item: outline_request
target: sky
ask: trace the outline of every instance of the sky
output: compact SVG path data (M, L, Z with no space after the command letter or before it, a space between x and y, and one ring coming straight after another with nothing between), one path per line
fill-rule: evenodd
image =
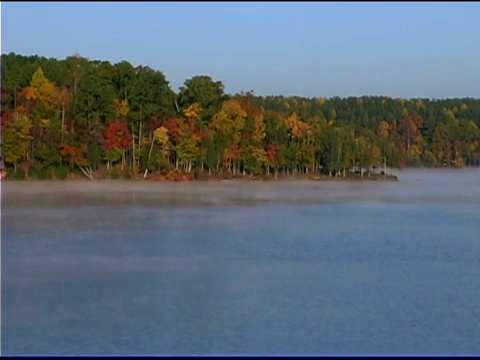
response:
M188 79L196 75L208 75L224 84L227 93L253 90L256 95L274 95L315 97L384 96L407 98L429 98L480 97L480 3L456 2L384 2L223 2L71 2L55 3L3 2L2 6L1 53L13 52L24 55L37 55L62 59L77 53L92 60L107 60L113 63L126 60L135 65L147 65L163 73L175 91Z

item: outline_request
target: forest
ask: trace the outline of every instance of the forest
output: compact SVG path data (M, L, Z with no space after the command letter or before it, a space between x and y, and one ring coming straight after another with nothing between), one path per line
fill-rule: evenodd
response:
M251 91L227 95L223 83L206 75L198 75L186 80L177 93L171 87L164 74L147 66L134 66L126 61L115 63L88 59L76 54L62 60L9 53L1 56L1 133L2 159L8 179L65 179L74 178L105 179L189 179L249 177L277 178L282 176L367 177L376 169L387 175L392 168L415 167L480 167L480 99L398 99L381 96L316 98L275 96L258 96Z

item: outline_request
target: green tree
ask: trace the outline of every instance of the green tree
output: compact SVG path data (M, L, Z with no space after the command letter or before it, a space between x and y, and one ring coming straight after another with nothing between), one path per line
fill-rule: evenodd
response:
M207 125L210 123L214 116L220 109L224 100L226 100L224 93L224 84L220 81L214 81L210 76L202 75L198 75L189 79L184 82L184 86L180 88L178 99L178 105L181 109L185 109L197 102L203 110L201 121Z
M3 133L3 150L5 162L7 164L13 165L14 169L14 173L16 172L18 163L22 160L28 157L29 142L34 138L31 136L32 122L25 114L14 115L12 122L5 126Z

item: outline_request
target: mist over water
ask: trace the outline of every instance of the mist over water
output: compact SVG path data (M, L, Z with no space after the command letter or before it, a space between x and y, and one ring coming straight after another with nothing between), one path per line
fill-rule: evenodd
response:
M108 181L102 182L2 182L2 354L480 354L480 171L476 169L448 170L397 170L399 182L379 181L281 181L275 182L245 181L170 183Z

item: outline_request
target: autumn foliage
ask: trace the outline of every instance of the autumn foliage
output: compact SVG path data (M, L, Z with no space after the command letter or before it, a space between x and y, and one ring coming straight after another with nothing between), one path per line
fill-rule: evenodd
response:
M86 159L87 145L73 146L66 144L61 144L61 153L62 157L66 160L71 168L74 168L75 165L85 166L88 165L88 160Z
M177 94L173 91L163 73L146 66L134 66L125 61L115 64L104 61L91 61L77 55L61 60L12 54L2 55L2 90L1 134L3 161L8 172L16 174L19 169L40 169L49 174L63 169L93 178L92 173L106 167L107 171L119 170L131 177L158 177L177 181L201 177L206 174L219 177L295 174L342 176L351 171L367 177L376 167L386 172L390 168L409 166L480 166L480 100L471 98L438 100L420 99L394 99L386 97L310 98L275 96L256 96L252 91L231 95L225 94L223 84L203 74L187 80Z
M108 127L106 133L105 149L108 151L113 150L119 149L126 150L132 146L132 136L127 124L123 122L119 122L117 123L111 123Z

